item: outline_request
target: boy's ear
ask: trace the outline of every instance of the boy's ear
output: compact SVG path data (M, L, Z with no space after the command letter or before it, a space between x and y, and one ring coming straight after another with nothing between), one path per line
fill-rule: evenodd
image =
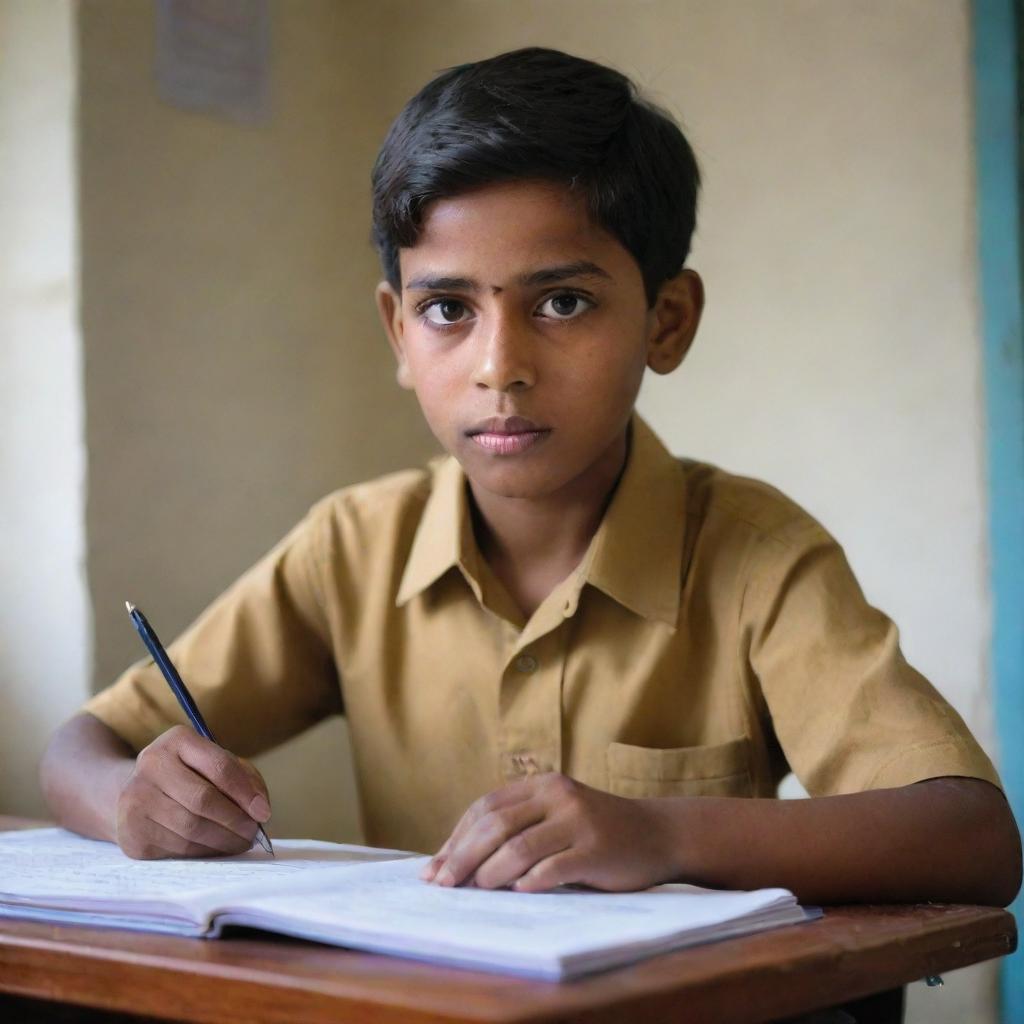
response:
M695 270L685 269L661 285L654 307L649 312L649 328L647 348L647 365L658 374L668 374L679 366L691 346L699 324L704 304L703 282Z
M397 361L396 379L399 385L404 389L413 390L413 384L404 349L404 330L401 297L387 281L381 281L376 288L375 295L378 310L386 334Z

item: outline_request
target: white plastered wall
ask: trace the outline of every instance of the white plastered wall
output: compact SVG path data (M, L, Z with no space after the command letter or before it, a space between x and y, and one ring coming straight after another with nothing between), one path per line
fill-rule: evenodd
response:
M75 61L72 5L31 0L1 0L0 5L0 809L7 813L44 814L35 768L50 730L88 695L91 624L84 578L84 450L80 336L77 323L78 292L74 176Z

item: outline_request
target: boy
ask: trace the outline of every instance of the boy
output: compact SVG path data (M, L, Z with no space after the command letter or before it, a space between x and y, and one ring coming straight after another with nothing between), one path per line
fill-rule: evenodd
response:
M633 409L645 368L668 374L681 363L694 337L704 301L700 278L684 266L694 225L698 172L691 149L672 119L637 98L628 79L604 67L550 50L530 49L451 69L414 96L391 128L374 169L374 235L385 273L376 297L403 387L413 390L448 459L339 492L320 503L280 545L222 596L171 648L171 654L228 754L189 731L153 663L139 663L57 732L43 761L43 788L60 823L145 858L243 851L271 810L259 775L236 757L274 745L333 712L347 715L368 842L436 853L423 876L430 882L538 891L568 882L621 891L675 879L724 888L789 887L805 902L944 900L1005 905L1020 885L1020 841L994 769L953 709L901 658L894 625L865 602L838 546L806 513L768 486L669 455ZM791 765L815 800L768 800Z

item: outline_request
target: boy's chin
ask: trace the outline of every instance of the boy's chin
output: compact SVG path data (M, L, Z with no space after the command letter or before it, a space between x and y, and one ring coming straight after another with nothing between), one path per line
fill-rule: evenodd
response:
M538 473L536 467L493 464L478 465L473 459L458 459L467 479L475 492L484 492L495 497L523 500L540 499L549 495L555 488Z

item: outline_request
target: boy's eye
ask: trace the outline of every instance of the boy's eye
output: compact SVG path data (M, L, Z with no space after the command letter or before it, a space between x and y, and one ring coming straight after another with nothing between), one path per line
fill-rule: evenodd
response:
M541 314L556 320L565 320L574 318L592 307L593 303L581 295L569 292L554 295L545 300L540 308Z
M417 313L428 323L438 327L445 327L464 322L468 317L468 309L461 300L449 298L433 298L417 306ZM582 295L572 292L560 292L547 298L537 309L541 316L557 321L572 320L594 306L593 302Z
M465 312L465 307L463 303L457 300L449 299L435 299L420 307L420 313L428 322L438 325L448 325L456 323L462 319Z

